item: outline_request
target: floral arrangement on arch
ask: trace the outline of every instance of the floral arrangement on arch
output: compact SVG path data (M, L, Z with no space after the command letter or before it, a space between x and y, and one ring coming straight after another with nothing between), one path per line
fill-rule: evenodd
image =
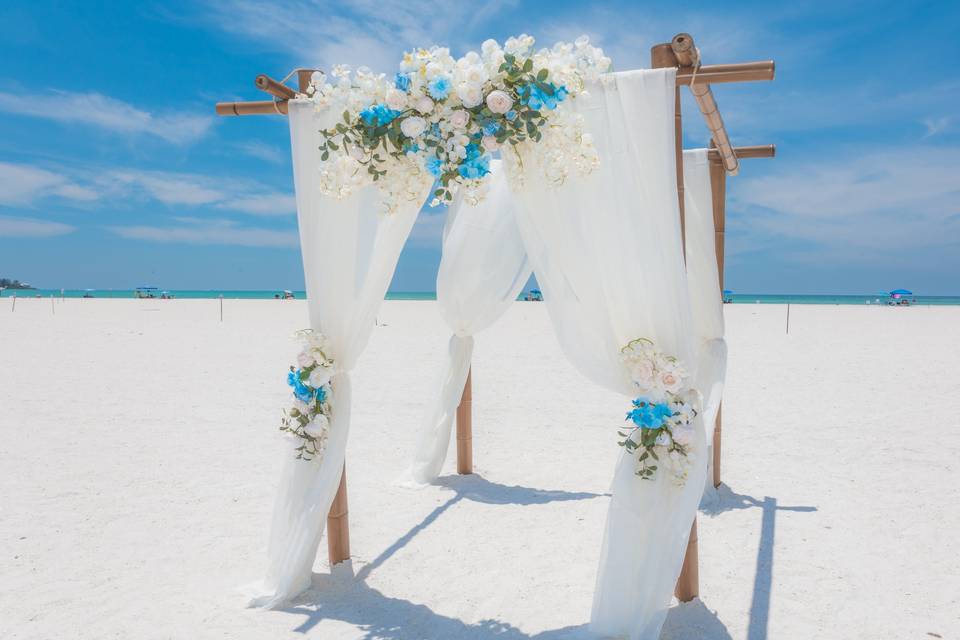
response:
M294 336L302 342L302 348L297 357L298 367L291 366L287 376L287 383L292 388L293 406L284 411L280 431L299 441L296 458L308 461L321 457L326 447L330 423L332 404L330 381L334 372L334 361L326 354L327 342L325 335L306 329L297 332Z
M491 154L503 149L516 149L519 145L541 144L543 169L551 183L560 184L573 171L586 175L600 163L590 135L583 131L582 119L564 106L584 92L585 84L610 70L611 62L600 49L590 45L587 37L534 52L534 38L526 34L508 39L502 48L494 39L483 42L481 53L471 52L456 60L445 47L422 49L406 53L392 80L361 67L353 74L345 64L334 67L330 83L323 74L316 74L305 98L314 102L318 109L344 106L340 122L322 131L320 189L326 195L344 199L359 187L375 183L383 190L386 209L393 212L401 201L421 199L424 180L431 177L435 182L431 206L450 202L460 189L469 203L479 202L484 196ZM522 183L522 160L511 179Z
M695 433L693 421L698 411L685 399L695 392L687 388L687 372L678 359L659 350L651 340L640 338L632 341L621 349L620 358L640 395L632 401L632 408L625 417L630 427L617 433L623 438L618 444L637 457L637 474L641 479L652 480L661 468L670 473L675 484L684 485L695 456L691 450Z

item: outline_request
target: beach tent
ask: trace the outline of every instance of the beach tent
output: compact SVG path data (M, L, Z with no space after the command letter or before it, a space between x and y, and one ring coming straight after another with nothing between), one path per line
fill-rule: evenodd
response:
M633 140L633 144L616 147L617 161L602 164L596 178L573 185L561 196L540 177L529 180L529 187L510 193L525 254L540 280L557 334L568 357L590 380L630 396L616 350L625 338L648 337L685 362L699 363L714 350L697 347L698 329L692 316L688 282L694 239L687 234L685 179L687 168L681 146L680 86L689 85L712 135L711 148L694 152L702 172L697 189L709 183L710 199L697 207L701 213L712 211L716 274L713 291L722 286L725 178L738 172L740 157L771 157L772 147L732 148L710 88L711 83L773 79L772 61L733 65L701 65L699 51L688 34L679 34L669 43L654 46L651 55L654 69L614 73L590 95L601 108L579 113L598 134L597 148L612 156L611 141ZM256 84L275 98L265 102L217 104L220 115L289 114L297 208L311 327L325 334L339 367L332 383L335 401L323 457L307 463L290 458L284 468L274 512L267 576L251 604L276 607L310 585L310 570L323 532L326 512L331 566L349 558L344 451L350 419L350 370L367 342L401 250L417 216L421 199L412 199L388 216L380 216L377 190L364 186L343 201L323 197L315 187L322 128L333 125L338 115L316 109L283 84L261 75ZM706 475L705 460L698 460L682 490L667 494L662 482L638 483L627 455L617 466L592 616L592 629L619 635L657 637L674 586L681 601L697 596L696 508ZM296 70L302 94L308 92L314 69ZM470 402L469 373L462 389L461 406ZM416 186L425 199L431 192L430 179ZM523 163L534 166L541 160L532 151ZM455 398L460 378L448 385ZM707 447L701 425L699 444ZM644 583L645 595L637 593L637 584Z

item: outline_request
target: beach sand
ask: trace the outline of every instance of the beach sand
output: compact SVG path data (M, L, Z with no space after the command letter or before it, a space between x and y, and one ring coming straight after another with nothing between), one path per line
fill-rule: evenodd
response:
M304 301L225 301L222 324L217 300L21 300L0 307L0 638L123 638L526 639L577 638L588 621L619 426L627 401L588 382L562 357L542 304L517 303L497 325L477 337L474 370L475 477L457 477L451 454L440 485L412 491L394 483L408 461L448 336L433 302L388 302L354 375L354 414L348 456L352 567L358 577L329 576L323 541L312 590L282 611L247 611L237 588L260 577L280 456L278 418L289 397L284 375L297 350L289 334L307 324ZM724 417L723 489L700 513L701 600L671 609L663 638L959 638L960 627L960 308L793 306L788 336L783 305L727 305L726 311L730 360Z

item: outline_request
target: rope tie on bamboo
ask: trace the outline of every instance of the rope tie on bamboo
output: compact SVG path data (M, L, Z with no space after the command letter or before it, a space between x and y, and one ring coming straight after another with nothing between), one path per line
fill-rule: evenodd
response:
M693 71L690 84L691 90L695 83L698 70L701 66L701 52L699 48L694 44L694 58Z

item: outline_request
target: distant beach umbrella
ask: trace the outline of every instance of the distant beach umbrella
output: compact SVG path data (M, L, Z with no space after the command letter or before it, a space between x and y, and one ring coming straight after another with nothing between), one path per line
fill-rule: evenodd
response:
M728 295L732 295L734 292L731 290L726 290L726 289L722 292L724 296Z
M905 289L896 289L892 291L890 291L890 295L892 296L903 295L913 295L913 292Z

